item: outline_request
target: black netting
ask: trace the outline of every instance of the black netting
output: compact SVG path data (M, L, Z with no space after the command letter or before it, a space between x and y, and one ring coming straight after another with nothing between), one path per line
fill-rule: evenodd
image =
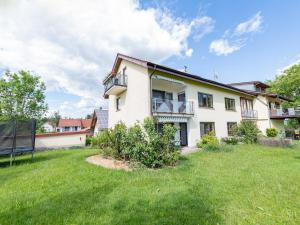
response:
M35 120L32 120L28 121L0 121L0 155L6 154L10 154L12 152L17 153L29 151L33 151L34 149L35 135Z
M3 154L9 154L11 153L13 149L14 137L14 126L15 122L13 121L0 121L0 155Z
M33 136L35 131L34 130L34 121L17 121L16 130L16 152L22 151L20 152L27 151L32 151L34 147L34 136Z

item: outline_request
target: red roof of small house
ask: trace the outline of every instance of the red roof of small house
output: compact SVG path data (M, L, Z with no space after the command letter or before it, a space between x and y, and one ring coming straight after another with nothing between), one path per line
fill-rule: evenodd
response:
M58 127L73 127L77 126L75 127L89 128L91 127L92 119L60 119L59 122Z
M92 119L83 119L81 120L82 124L82 127L86 128L90 128L92 123Z

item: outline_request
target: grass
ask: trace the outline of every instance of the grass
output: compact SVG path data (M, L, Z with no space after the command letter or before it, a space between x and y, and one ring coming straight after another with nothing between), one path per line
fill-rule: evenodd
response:
M183 159L177 167L158 170L139 169L131 172L109 170L86 163L84 158L98 152L89 148L85 150L68 150L41 152L36 154L35 163L30 163L30 156L19 157L15 166L8 168L8 159L0 159L0 224L114 224L123 225L160 224L300 224L300 146L293 149L272 148L254 145L236 146L233 152L216 153L210 152L200 152L190 155Z

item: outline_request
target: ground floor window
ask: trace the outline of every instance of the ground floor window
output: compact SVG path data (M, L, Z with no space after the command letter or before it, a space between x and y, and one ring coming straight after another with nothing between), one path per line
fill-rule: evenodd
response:
M228 136L233 136L234 127L238 126L237 125L237 122L227 122L227 126Z
M200 135L202 136L211 132L214 132L215 134L215 123L213 122L200 122Z

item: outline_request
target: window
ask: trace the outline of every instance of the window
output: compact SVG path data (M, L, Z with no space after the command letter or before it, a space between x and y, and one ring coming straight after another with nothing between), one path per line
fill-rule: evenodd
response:
M213 108L213 95L209 94L203 93L198 92L198 101L199 107L204 107Z
M64 131L70 131L70 127L66 127L65 126Z
M215 123L213 122L200 122L200 135L202 136L211 132L215 132Z
M116 98L116 110L119 111L120 109L120 97Z
M227 98L225 98L225 106L226 110L236 111L234 110L236 110L235 105L235 99Z
M227 126L228 136L233 136L233 128L237 126L237 122L227 122Z

